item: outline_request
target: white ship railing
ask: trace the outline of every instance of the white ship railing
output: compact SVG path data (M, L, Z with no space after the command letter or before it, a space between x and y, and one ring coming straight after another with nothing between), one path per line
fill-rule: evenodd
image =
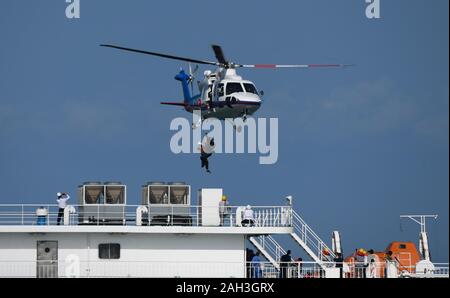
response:
M396 270L389 274L386 270L386 264L382 262L372 264L374 269L363 264L336 263L330 262L323 267L314 262L299 262L279 263L279 269L269 262L250 262L202 261L195 262L153 261L122 261L118 260L82 261L73 258L68 261L46 261L40 264L36 261L0 261L0 278L57 278L68 278L85 277L92 278L107 277L111 278L118 277L170 277L236 277L259 278L449 278L449 263L434 264L436 269L423 273L414 273L415 268L411 266L408 270Z
M269 254L275 258L275 261L279 263L280 261L281 256L286 254L286 252L283 248L272 236L268 235L261 235L259 236L255 236L255 240L260 244L262 249L266 250Z
M292 212L293 218L293 223L294 231L300 238L306 246L310 248L317 258L322 261L332 260L336 257L332 250L328 247L325 243L300 216L299 214L294 211Z
M253 219L250 224L243 223L243 213L245 206L229 206L222 210L218 207L211 207L183 205L106 205L71 205L65 208L71 208L64 223L64 214L60 221L61 225L137 225L137 212L145 211L141 214L141 221L139 225L188 226L223 226L236 227L240 226L263 227L292 227L292 214L290 206L252 206L253 214ZM59 210L57 205L25 204L0 204L0 225L56 225ZM46 215L39 217L36 212L38 208L46 210ZM217 217L221 219L214 222ZM213 222L210 221L213 216Z

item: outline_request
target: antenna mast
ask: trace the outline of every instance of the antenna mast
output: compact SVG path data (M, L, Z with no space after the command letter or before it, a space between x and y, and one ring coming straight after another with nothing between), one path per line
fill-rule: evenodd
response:
M400 215L400 218L408 218L417 223L420 225L419 251L422 256L423 259L430 261L430 254L426 229L426 219L429 218L437 219L438 215L434 215Z

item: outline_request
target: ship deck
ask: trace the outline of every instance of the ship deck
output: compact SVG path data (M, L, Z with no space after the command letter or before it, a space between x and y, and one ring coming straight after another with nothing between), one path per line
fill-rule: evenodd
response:
M97 225L87 226L80 225L76 226L64 226L46 225L42 226L34 225L13 225L1 226L0 224L0 233L104 233L127 234L161 234L165 233L180 234L232 234L255 235L278 234L287 234L292 233L293 229L292 227L260 227L256 226L250 227L239 227L221 226L217 227L197 226L110 226L112 225L102 226Z

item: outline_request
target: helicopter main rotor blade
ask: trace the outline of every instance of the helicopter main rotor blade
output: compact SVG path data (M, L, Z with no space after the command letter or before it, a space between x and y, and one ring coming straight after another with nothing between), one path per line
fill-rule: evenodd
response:
M236 67L253 68L339 68L352 66L354 65L348 64L312 64L294 65L290 65L270 64L263 64L241 65L237 64Z
M207 64L212 65L219 66L219 63L215 62L208 61L182 57L171 55L160 53L147 51L136 49L123 47L114 45L106 44L102 44L99 46L113 48L121 50L133 52L150 55L157 56L170 59L178 60L196 63L201 64Z
M215 54L216 58L220 64L224 66L228 64L228 63L225 58L221 47L218 45L212 45L213 50Z
M192 74L194 74L198 71L199 67L197 64L192 72Z

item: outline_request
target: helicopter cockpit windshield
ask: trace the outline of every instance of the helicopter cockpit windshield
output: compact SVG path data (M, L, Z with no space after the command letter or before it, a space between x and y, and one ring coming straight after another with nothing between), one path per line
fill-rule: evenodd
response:
M219 100L224 100L224 98L229 96L235 93L249 93L257 95L259 95L258 91L255 86L255 85L249 82L228 82L224 83L219 83L215 89L214 87L214 91L215 97Z
M244 83L244 87L246 92L251 93L258 95L258 92L256 88L253 84L248 83Z

